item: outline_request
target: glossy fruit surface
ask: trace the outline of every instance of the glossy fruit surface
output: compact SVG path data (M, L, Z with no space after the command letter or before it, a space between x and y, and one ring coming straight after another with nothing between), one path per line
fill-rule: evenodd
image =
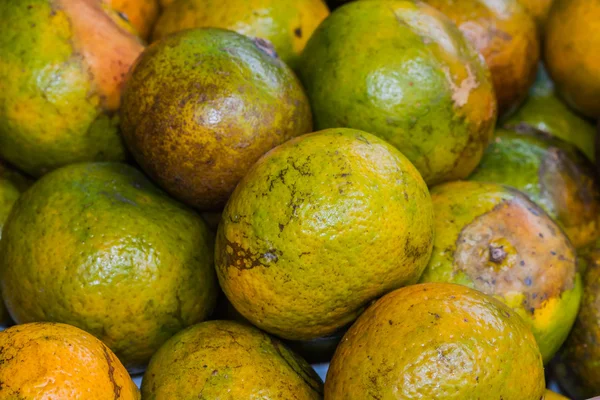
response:
M20 325L12 327L0 333L0 382L0 400L77 399L102 400L108 399L121 400L140 400L140 393L124 367L114 354L100 341L88 333L69 325L45 322Z
M114 113L119 107L122 84L129 67L144 48L138 38L121 26L117 15L108 13L98 0L7 0L0 3L0 54L0 156L23 171L33 176L39 176L61 166L81 161L119 161L125 159L125 149L118 131L118 119Z
M372 300L391 290L417 281L430 256L433 236L433 214L428 189L415 167L392 146L377 137L361 131L339 128L318 132L293 139L267 153L247 173L228 202L217 234L216 267L221 286L230 301L243 316L262 329L287 339L306 340L329 335L353 321Z
M477 291L460 285L444 284L422 284L403 288L386 295L363 313L344 337L332 361L325 384L325 399L363 400L369 398L385 400L400 399L436 399L453 400L476 399L541 400L545 391L542 359L534 338L522 319L502 303Z
M483 61L452 22L435 9L419 1L354 1L337 9L319 27L310 39L301 59L299 73L311 102L317 129L344 127L363 130L381 137L399 149L418 169L428 184L464 178L475 168L491 138L496 116L496 101L488 69Z
M101 339L114 351L128 369L138 371L144 367L153 353L173 334L208 317L216 301L217 287L213 265L213 236L197 214L168 197L149 182L143 174L129 166L116 163L88 163L63 167L43 177L18 199L4 228L0 249L0 265L2 293L9 311L15 322L52 321L67 323L80 327Z
M180 32L155 43L140 57L134 67L123 96L122 125L123 134L133 155L147 173L170 194L188 204L202 210L220 210L239 181L253 164L267 151L289 139L312 130L312 117L308 101L300 84L293 72L280 60L273 56L272 49L262 41L254 41L242 35L221 29L208 28Z

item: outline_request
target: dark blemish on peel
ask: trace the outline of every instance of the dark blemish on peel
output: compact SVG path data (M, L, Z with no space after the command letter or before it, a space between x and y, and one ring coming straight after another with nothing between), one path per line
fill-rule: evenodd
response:
M299 38L303 37L302 36L302 31L301 27L299 27L294 30L294 32L295 36Z
M499 264L506 258L507 254L505 250L504 251L503 246L498 246L498 247L491 245L489 245L489 260L494 263Z
M108 373L109 379L111 382L113 386L114 399L117 400L121 398L120 393L121 395L121 388L116 382L114 374L115 370L114 365L113 367L113 362L108 352L107 348L104 344L102 347L103 349L105 358L108 365Z
M130 22L129 17L128 19L127 15L122 12L118 12L118 16L122 19L127 22Z

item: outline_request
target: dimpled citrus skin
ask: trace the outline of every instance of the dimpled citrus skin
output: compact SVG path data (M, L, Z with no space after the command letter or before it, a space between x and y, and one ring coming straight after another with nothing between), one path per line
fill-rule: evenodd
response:
M597 50L600 46L600 0L555 0L547 21L546 27L544 60L551 76L564 100L577 111L591 118L600 117L600 70L598 66L600 62L600 54Z
M462 284L494 296L509 306L524 319L525 323L532 329L545 362L549 361L565 340L576 317L582 292L580 276L576 269L575 252L564 233L544 212L519 191L498 184L474 182L454 182L432 188L431 193L434 207L436 235L431 259L421 278L421 282L446 282Z
M545 136L540 132L532 131L526 126L522 126L520 132L501 129L496 131L496 139L488 148L479 166L468 179L477 181L499 183L514 187L524 192L532 200L546 211L564 230L574 246L579 249L594 243L600 234L600 188L596 178L593 164L573 146L559 139Z
M585 261L588 265L584 277L583 297L580 310L570 335L560 352L554 365L556 375L561 386L575 399L582 399L597 396L600 392L600 292L600 241L598 241L585 257Z
M63 165L81 161L124 160L125 150L118 132L118 119L113 115L119 105L121 85L126 72L143 47L137 38L119 26L103 9L97 0L8 0L0 2L0 51L3 55L0 59L0 156L30 175L38 176Z
M291 140L269 152L252 167L237 187L226 206L218 229L215 253L217 272L221 286L230 301L241 314L258 327L287 339L304 340L325 336L353 321L371 300L393 289L416 282L429 258L433 237L433 215L428 189L414 166L395 148L373 135L357 130L340 128L321 131Z
M303 53L299 70L313 109L317 129L344 127L365 130L386 140L398 148L418 169L428 184L464 178L475 168L492 135L496 116L496 102L488 70L482 58L474 51L451 21L427 5L410 1L358 1L343 6L334 11L313 34Z
M208 28L184 31L152 44L137 62L124 92L122 114L123 134L134 156L147 173L173 196L188 204L203 210L220 210L238 182L254 162L270 149L291 138L312 130L312 118L308 101L299 82L291 70L280 60L269 55L264 43L256 43L242 35L221 29Z
M272 43L281 59L293 68L297 66L299 56L313 32L322 21L329 15L329 11L323 0L177 0L163 12L154 29L153 40L157 40L171 33L186 29L202 27L215 27L233 30L244 35L266 39Z
M147 40L159 13L159 5L157 0L101 0L107 5L122 15L135 29L140 36Z
M531 332L519 317L502 303L479 292L460 285L446 284L425 284L406 287L386 295L363 313L344 337L331 362L325 385L325 398L329 400L398 399L431 399L460 400L475 399L542 400L545 390L542 360L537 346Z
M315 400L322 399L322 381L307 362L289 350L280 342L252 326L231 321L209 321L191 327L171 338L153 357L142 381L142 392L144 400L195 399L244 400L248 399Z
M499 115L505 115L517 108L527 95L528 89L534 81L540 54L540 46L536 24L533 19L520 4L517 0L424 0L429 4L440 10L452 20L474 46L484 57L490 69L498 103Z
M544 400L569 400L568 398L561 395L552 391L548 390L547 390L544 397Z
M44 322L14 326L0 333L0 399L38 400L69 399L104 400L108 399L121 400L140 400L140 393L124 367L110 349L95 337L79 329L69 325Z
M550 79L544 67L540 65L536 82L530 90L528 100L502 125L508 129L523 129L527 127L531 127L575 145L593 162L596 158L594 152L595 145L596 129L591 123L574 112L558 97L553 83Z
M157 189L139 172L131 167L116 163L93 163L68 166L47 174L18 199L5 226L0 247L0 265L2 293L14 322L51 321L69 323L92 333L104 341L130 370L137 371L145 365L154 351L176 332L206 318L212 310L217 297L217 288L213 265L213 238L199 216L173 200Z

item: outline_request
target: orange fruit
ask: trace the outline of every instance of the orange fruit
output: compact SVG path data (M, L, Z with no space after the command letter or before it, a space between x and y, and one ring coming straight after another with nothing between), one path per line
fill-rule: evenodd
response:
M2 0L0 4L0 95L0 157L32 176L40 176L54 169L71 163L87 161L123 161L126 151L118 130L119 118L115 111L119 110L121 91L125 76L131 65L144 48L139 38L126 29L126 23L96 0Z
M175 333L208 317L216 303L217 289L213 260L213 236L199 215L169 197L153 185L142 173L127 165L116 163L86 163L67 166L45 175L18 199L4 228L0 248L0 264L2 295L15 322L51 321L68 323L94 334L110 347L131 372L143 369L154 352Z
M421 2L394 0L380 1L355 1L336 9L316 30L302 54L299 73L312 106L317 130L342 127L362 130L378 136L398 148L416 167L428 185L465 178L473 171L492 137L497 114L496 100L489 70L481 56L477 53L452 21L430 6Z
M464 400L468 399L541 400L545 392L544 373L541 355L531 331L519 316L502 303L475 290L460 285L431 283L409 286L389 293L364 312L343 338L331 362L325 385L326 400L405 399L425 399Z
M136 62L123 94L123 106L121 110L123 136L135 158L148 174L174 197L203 211L221 210L238 182L252 165L267 151L293 137L312 131L312 117L309 103L300 83L288 66L274 56L266 43L224 29L204 28L184 31L165 38L151 45Z
M272 43L279 57L293 68L296 67L300 54L314 31L325 18L329 15L329 11L323 0L179 0L167 7L160 17L154 29L153 40L157 40L175 32L191 28L212 27L228 29L253 38L265 39Z
M105 5L118 12L122 18L123 18L134 27L139 36L147 40L159 14L159 7L158 0L102 0Z
M319 377L306 361L288 349L284 344L252 326L232 321L208 321L193 326L177 334L162 346L152 358L142 382L142 392L144 400L193 399L241 400L246 399L316 400L322 399L323 384Z
M498 102L498 106L500 115L506 115L515 110L522 102L526 98L529 88L534 82L540 55L540 46L537 27L533 18L516 0L424 0L429 4L438 9L452 19L477 50L483 55L490 69Z
M600 0L555 0L546 24L545 47L545 62L549 72L564 100L575 109L586 116L594 118L600 117L600 54L598 50L600 46Z
M51 400L55 399L118 400L140 400L140 393L122 364L107 346L90 334L69 325L45 322L25 324L12 327L0 333L0 400Z
M429 259L433 240L433 213L428 189L415 167L394 147L373 135L357 130L337 128L300 136L277 147L261 158L248 172L239 184L226 205L217 234L215 261L221 287L237 311L260 328L287 339L307 340L329 335L353 321L372 300L392 290L417 281Z

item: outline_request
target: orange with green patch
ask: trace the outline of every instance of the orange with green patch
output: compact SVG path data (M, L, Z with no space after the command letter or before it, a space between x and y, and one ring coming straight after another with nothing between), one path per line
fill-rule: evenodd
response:
M292 139L269 152L254 165L238 185L227 204L217 233L216 266L221 287L237 311L254 324L266 331L290 340L307 340L329 335L353 321L372 300L396 288L416 282L429 259L433 237L433 214L428 189L415 167L394 147L373 135L357 130L339 128L326 130Z
M75 162L97 160L121 160L125 158L125 150L118 132L118 119L115 114L120 102L120 93L124 78L130 66L143 49L140 40L124 28L114 19L119 17L105 11L97 0L8 0L0 2L0 20L4 21L0 38L0 109L0 156L30 175L39 176L58 167Z
M153 356L142 382L142 392L144 400L181 399L190 399L194 398L228 400L253 399L317 400L323 399L322 381L307 362L291 351L278 340L249 325L231 321L209 321L191 327L173 337Z
M137 61L125 88L121 113L123 135L134 157L149 175L174 197L203 211L221 210L238 182L252 165L267 151L289 139L312 130L312 117L308 100L296 76L281 60L274 56L272 47L260 40L254 40L234 32L215 28L203 28L176 33L151 45Z
M518 313L532 330L540 347L545 363L549 361L565 340L577 314L582 292L580 276L576 269L576 257L574 249L560 228L545 212L517 190L493 183L465 182L455 182L434 187L431 191L435 215L435 237L433 253L428 265L421 278L421 282L450 282L469 286L501 300Z
M178 0L165 9L154 28L153 40L158 40L172 33L186 29L206 27L214 27L232 30L249 37L265 39L272 43L279 57L293 68L296 68L301 53L313 32L325 18L329 15L329 11L323 0Z
M452 22L438 11L420 1L354 1L337 9L315 31L302 55L299 73L311 101L317 129L344 127L363 130L379 136L395 146L415 165L428 184L466 178L476 166L491 138L496 118L496 102L489 72L484 62Z
M44 176L17 200L5 225L0 243L0 266L2 294L13 320L18 323L38 321L55 321L75 325L97 336L113 350L130 371L139 371L143 369L153 353L175 333L208 317L216 303L217 287L213 262L213 235L195 212L171 199L158 189L140 172L127 165L116 163L85 163L64 167Z
M542 357L531 331L519 316L499 301L467 287L444 283L431 283L409 286L387 294L364 312L345 335L332 360L325 384L325 396L326 400L405 399L429 399L462 400L470 399L542 400L545 389Z
M99 400L103 399L126 400L141 400L139 391L120 361L102 342L90 334L70 325L51 323L31 323L12 327L0 333L0 382L0 400L78 399Z
M483 56L490 70L498 103L499 112L501 116L506 116L517 108L526 97L529 88L534 81L540 54L540 46L536 24L533 19L520 4L518 0L426 0L425 2L444 13L454 22L466 37Z
M468 180L499 183L514 187L524 192L532 200L546 211L564 230L574 246L579 249L595 242L600 234L600 191L593 164L573 146L557 138L551 137L524 124L517 127L518 131L500 129L496 131L496 139L488 148L480 164Z

